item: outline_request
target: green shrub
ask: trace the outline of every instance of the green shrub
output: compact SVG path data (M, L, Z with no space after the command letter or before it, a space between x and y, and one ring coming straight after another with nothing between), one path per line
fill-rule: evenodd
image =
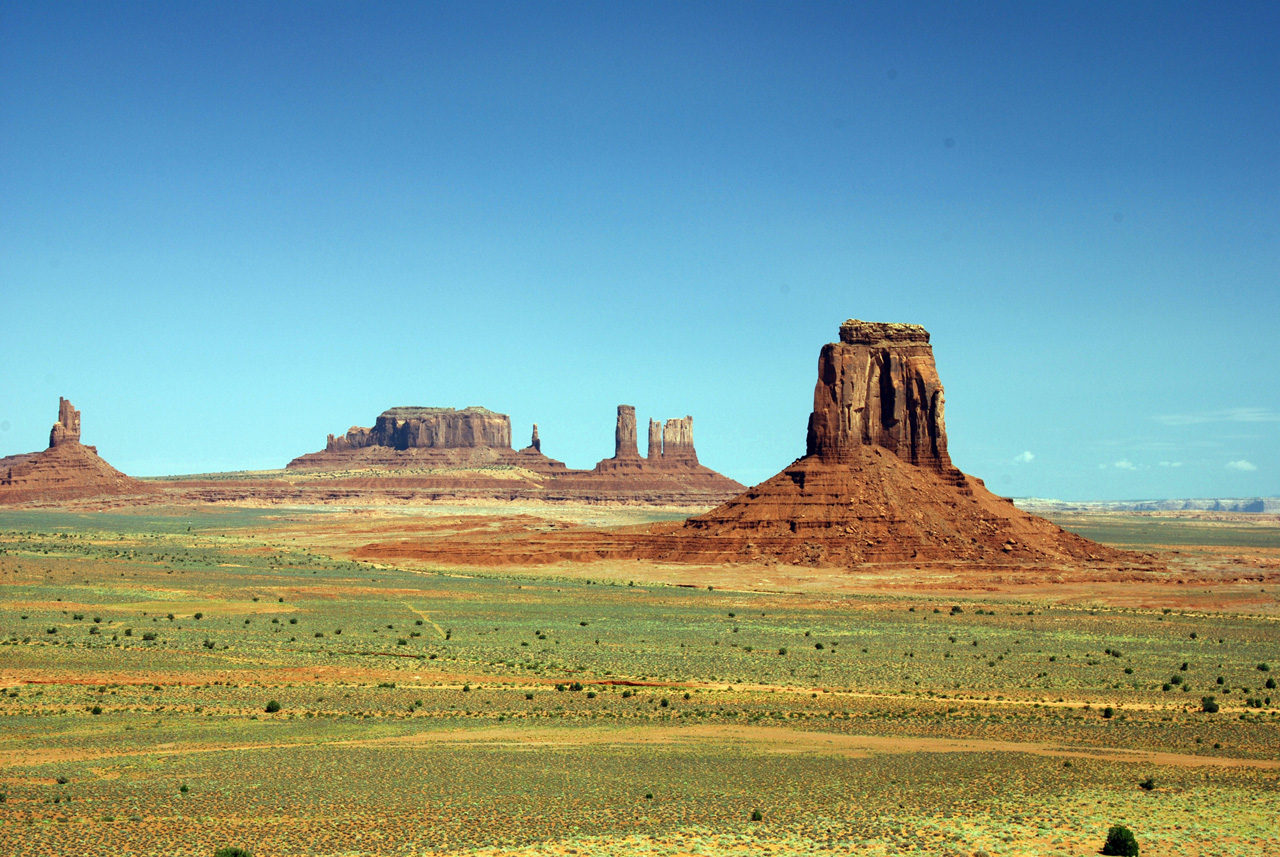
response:
M1100 853L1104 855L1114 855L1114 857L1139 857L1139 848L1135 836L1128 828L1122 825L1117 825L1110 828L1106 840Z
M751 821L762 821L763 817L761 811L757 809L753 809L750 817Z
M277 700L271 699L268 703L265 708L266 713L275 713L281 710L281 705Z
M1220 707L1213 696L1202 697L1202 710L1206 713L1217 713L1220 709Z
M225 846L214 852L214 857L253 857L250 852L242 848L231 846Z
M1156 785L1154 780L1152 777L1148 776L1145 780L1139 783L1140 788L1147 791L1151 791L1155 789Z

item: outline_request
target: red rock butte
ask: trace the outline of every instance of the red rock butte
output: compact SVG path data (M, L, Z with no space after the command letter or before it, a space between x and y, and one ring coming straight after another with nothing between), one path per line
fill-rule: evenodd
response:
M700 537L688 551L708 559L727 559L733 555L770 556L789 562L834 564L918 560L1115 560L1117 553L1066 531L1045 520L1023 512L953 466L947 451L943 392L927 330L917 325L867 322L851 319L840 326L840 340L822 347L805 454L780 473L714 509L686 521L682 532Z
M49 446L46 450L0 458L0 503L55 502L107 495L144 494L152 490L149 486L120 472L98 456L96 447L81 444L81 414L64 398L60 398L58 420L51 428Z

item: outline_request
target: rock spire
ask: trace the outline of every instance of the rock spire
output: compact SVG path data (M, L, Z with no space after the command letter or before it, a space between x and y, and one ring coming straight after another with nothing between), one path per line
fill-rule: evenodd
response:
M49 448L71 443L79 443L81 435L81 415L79 410L75 409L69 401L60 396L58 421L53 425L50 433Z
M615 459L639 459L638 450L636 415L634 406L628 405L619 405L617 409L617 418L615 434Z

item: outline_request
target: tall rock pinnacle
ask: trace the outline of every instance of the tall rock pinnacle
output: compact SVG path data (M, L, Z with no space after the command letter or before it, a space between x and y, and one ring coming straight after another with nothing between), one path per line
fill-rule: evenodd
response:
M619 405L617 411L617 419L615 435L615 459L638 459L637 423L634 406L626 405Z
M658 421L651 418L649 421L647 459L651 462L659 460L663 453L662 424Z
M943 415L944 397L927 331L919 325L866 322L850 319L840 326L840 342L827 344L821 351L813 410L809 422L806 454L831 463L850 461L863 446L879 446L915 465L942 471L951 471Z
M53 425L50 435L49 446L51 448L70 443L79 443L81 435L81 416L80 411L76 410L68 400L60 397L58 422Z
M534 422L532 429L532 434L530 446L535 451L541 451L540 439L537 424Z

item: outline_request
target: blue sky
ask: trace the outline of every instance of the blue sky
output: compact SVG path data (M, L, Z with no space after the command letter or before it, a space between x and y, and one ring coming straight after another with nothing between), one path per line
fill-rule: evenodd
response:
M5 1L0 18L0 455L43 448L61 394L84 411L84 439L125 472L142 475L277 467L392 405L485 406L510 414L519 446L536 420L546 453L581 468L611 454L615 405L635 404L641 419L692 415L702 461L748 484L768 477L802 453L819 351L845 318L923 323L933 334L954 461L1002 494L1091 499L1280 494L1280 51L1280 7L1273 3L73 3Z

